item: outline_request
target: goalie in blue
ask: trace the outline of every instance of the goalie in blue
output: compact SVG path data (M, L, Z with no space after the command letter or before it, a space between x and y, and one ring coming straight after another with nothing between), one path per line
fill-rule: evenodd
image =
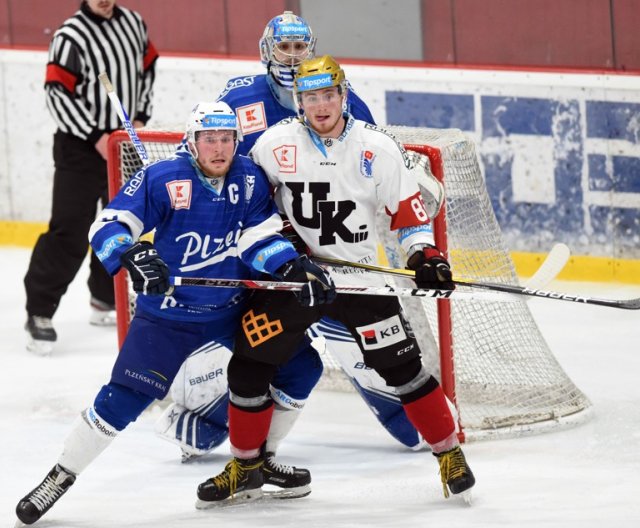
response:
M62 454L42 482L18 503L16 513L21 522L31 525L52 507L90 463L132 422L155 400L165 397L178 370L188 355L214 341L225 347L231 347L249 290L229 288L209 289L190 286L170 287L169 275L248 279L267 274L277 278L293 269L304 286L298 296L302 305L330 302L335 295L335 288L328 274L296 251L291 243L280 234L282 222L271 197L269 184L262 170L248 158L235 154L240 137L234 112L224 103L198 103L187 122L188 151L147 166L131 178L93 224L89 234L92 247L109 273L114 274L122 268L128 269L135 290L139 293L135 315L114 365L109 383L101 388L92 404L79 415L65 441ZM295 393L296 387L285 382L291 378L285 370L284 383L274 382L285 392ZM139 237L155 229L154 243L139 241ZM271 476L265 469L265 482Z

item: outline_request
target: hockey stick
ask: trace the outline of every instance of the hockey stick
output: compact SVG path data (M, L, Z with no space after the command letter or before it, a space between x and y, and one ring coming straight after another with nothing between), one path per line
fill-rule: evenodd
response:
M149 165L150 161L146 150L127 114L127 113L113 87L107 73L103 72L97 76L106 90L109 98L114 106L119 117L124 127L144 166Z
M416 288L399 288L386 285L384 286L337 286L336 291L340 294L352 294L405 297L420 297L441 299L472 300L507 302L520 302L518 297L507 293L484 291L433 290ZM170 277L170 281L173 286L191 286L241 288L280 291L300 291L304 283L254 280L211 278L177 277Z
M536 271L533 276L532 275L523 286L528 289L542 289L558 275L562 270L570 257L570 249L564 243L557 243L552 248L541 265ZM317 262L327 264L333 266L358 268L367 270L376 273L406 277L413 279L415 278L415 272L407 269L391 268L383 267L351 262L337 259L321 257L313 257Z
M625 300L607 299L563 293L522 286L454 280L454 284L474 288L523 296L536 297L609 307L635 310L640 309L640 298L629 299ZM402 276L411 278L415 277L415 273L410 270L396 269L345 261L337 259L322 257L312 257L316 262L360 269L376 272Z
M531 289L543 289L552 281L553 281L566 265L570 257L570 250L568 246L562 243L556 243L549 252L540 266L532 276L524 283L524 287Z

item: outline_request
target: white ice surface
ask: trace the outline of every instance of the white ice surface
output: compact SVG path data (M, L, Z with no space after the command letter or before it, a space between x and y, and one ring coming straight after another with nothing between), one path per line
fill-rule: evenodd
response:
M196 486L219 471L228 459L228 444L206 459L187 465L180 464L177 447L154 437L152 426L160 410L152 408L118 438L110 448L80 476L70 492L35 526L50 527L96 528L122 526L160 528L177 526L191 528L325 527L375 526L452 528L465 527L613 527L640 526L640 313L547 300L533 300L530 304L541 329L565 370L594 403L595 418L578 428L527 438L467 444L464 451L477 477L473 506L442 497L435 459L427 452L415 453L402 448L378 424L357 395L315 391L297 427L280 449L283 461L311 468L313 493L305 499L262 503L213 511L197 511L194 507ZM54 320L59 339L52 358L36 357L25 351L23 276L30 256L28 250L1 248L2 292L0 300L0 525L13 526L15 503L42 479L56 460L72 420L108 379L116 351L115 330L89 326L85 266L65 297ZM640 296L640 287L565 282L552 284L555 289L624 298Z

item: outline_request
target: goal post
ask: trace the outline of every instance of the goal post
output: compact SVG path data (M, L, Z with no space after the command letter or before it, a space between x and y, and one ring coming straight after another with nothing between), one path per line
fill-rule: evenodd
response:
M422 349L424 366L440 380L445 393L458 410L461 439L467 441L484 438L520 436L583 422L591 416L591 403L566 374L550 349L525 302L505 303L419 299L403 300L405 311ZM433 223L437 246L448 255L454 276L471 280L515 284L519 280L490 202L473 143L459 130L387 126L388 130L408 149L421 155L426 174L436 176L445 186L445 204ZM123 183L143 166L125 131L116 131L109 139L108 167L110 196L114 196ZM173 155L183 136L181 132L152 131L141 129L138 133L152 162ZM116 277L116 302L119 342L124 341L135 302L126 273L121 270ZM404 257L395 237L386 229L379 229L387 259L392 267L404 267ZM340 390L353 390L335 361L326 354L321 354L325 365L324 378L333 378L331 386Z

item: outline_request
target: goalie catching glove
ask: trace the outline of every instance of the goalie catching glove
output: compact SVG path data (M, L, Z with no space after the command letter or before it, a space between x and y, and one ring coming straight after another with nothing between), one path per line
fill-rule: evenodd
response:
M121 265L129 272L133 286L134 291L148 295L161 295L166 293L170 289L169 276L169 270L166 264L159 256L154 246L149 242L143 241L135 244L122 254L120 258Z
M337 295L334 282L328 273L322 268L310 261L306 255L302 255L297 258L286 263L278 270L274 276L279 280L286 282L299 282L304 284L301 290L295 292L297 299L302 306L310 307L322 304L328 304L334 301Z
M456 289L452 279L452 275L449 263L439 249L430 245L425 245L413 253L407 261L407 267L415 272L415 281L418 288L430 289L451 290Z

